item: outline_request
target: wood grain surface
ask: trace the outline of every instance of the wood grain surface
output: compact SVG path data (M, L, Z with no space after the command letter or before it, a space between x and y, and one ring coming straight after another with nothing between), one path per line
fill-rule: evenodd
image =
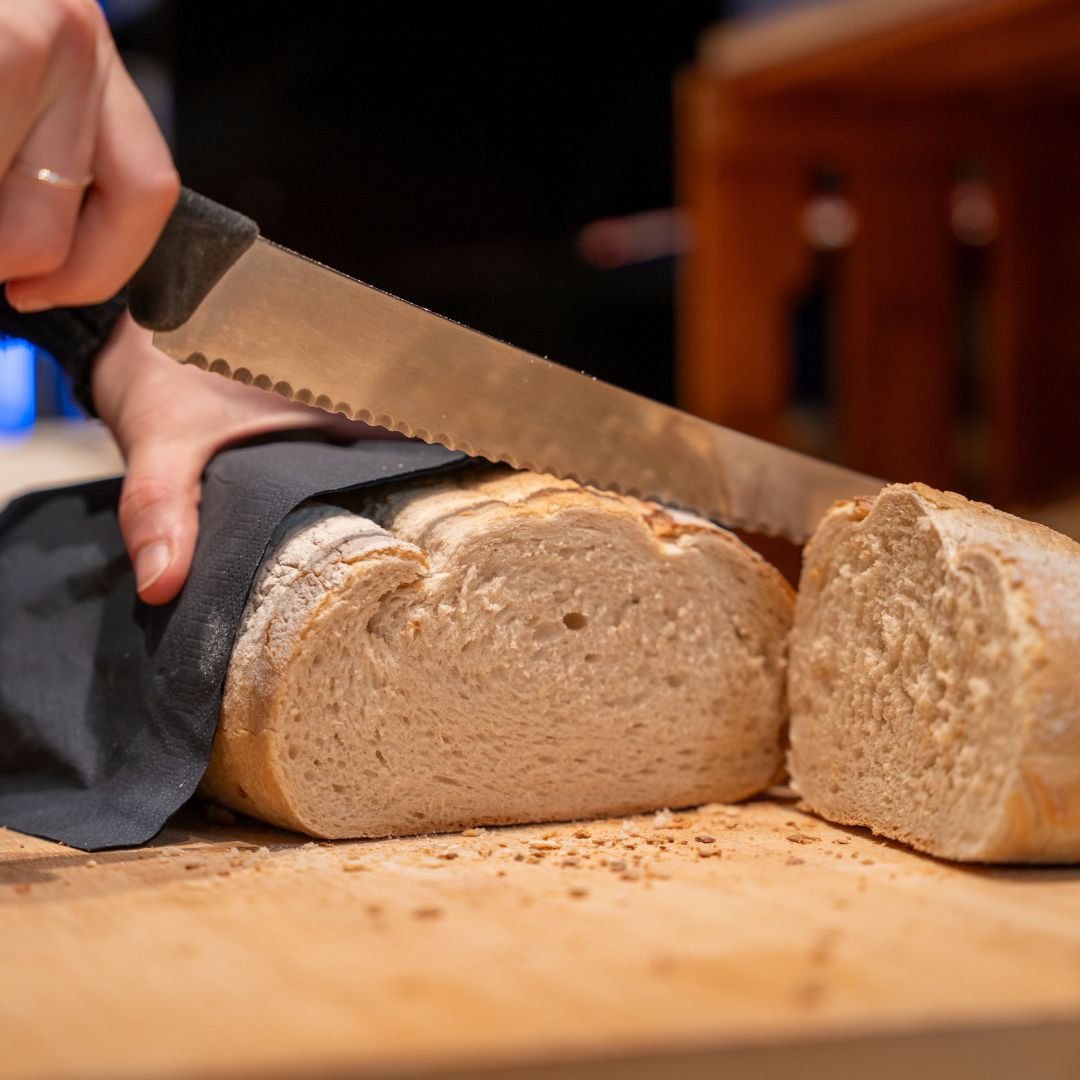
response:
M92 855L0 829L0 1073L6 1077L483 1075L532 1076L827 1076L1080 1076L1080 869L968 869L923 858L861 831L831 827L781 797L737 806L575 825L498 829L392 841L319 843L191 806L152 846Z

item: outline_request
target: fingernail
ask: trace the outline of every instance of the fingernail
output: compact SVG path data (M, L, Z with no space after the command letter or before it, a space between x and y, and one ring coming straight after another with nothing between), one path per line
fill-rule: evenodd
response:
M38 297L28 297L12 296L8 294L8 301L15 310L22 314L32 314L47 310L54 306L51 301Z
M135 572L137 592L141 593L151 586L166 570L171 560L170 548L167 542L157 541L147 545L138 552L135 561Z

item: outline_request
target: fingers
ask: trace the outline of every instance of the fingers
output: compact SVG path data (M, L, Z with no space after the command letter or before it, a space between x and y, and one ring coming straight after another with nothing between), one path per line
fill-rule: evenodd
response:
M149 442L145 440L132 447L119 508L119 519L124 540L135 570L136 588L141 598L149 604L164 604L178 595L190 571L197 535L201 477L208 455L191 445Z
M132 276L151 249L178 197L179 182L168 148L150 112L119 59L98 5L92 0L6 0L0 7L0 281L5 281L9 301L21 311L94 303L114 295ZM87 190L44 183L31 176L39 167L76 180L93 173L94 182Z
M280 397L175 363L153 346L151 334L126 315L120 319L92 372L92 393L99 413L116 437L129 465L119 508L121 530L134 567L139 594L146 603L161 604L175 598L189 573L197 535L202 472L218 449L270 432L308 428L319 430L344 441L387 434L363 424L285 400Z
M166 603L179 593L190 567L198 526L198 509L202 472L213 451L213 444L198 427L199 401L189 402L179 367L153 347L151 335L125 314L119 321L93 367L92 386L95 405L119 443L128 465L119 507L120 528L135 571L136 587L146 603Z
M99 42L108 37L101 11L92 0L6 0L0 7L0 176L4 173L32 132L55 101L69 94L76 99L86 97L99 63ZM93 128L88 134L88 146L92 148L96 136Z
M82 205L83 189L40 182L32 177L33 170L46 167L64 176L81 178L88 173L97 140L97 122L104 86L104 72L98 60L103 23L98 9L65 0L38 5L29 21L19 0L0 17L0 32L12 32L0 47L0 97L0 280L51 272L66 261ZM30 85L12 87L9 66Z
M213 454L223 446L272 431L317 428L345 441L378 435L382 431L298 405L293 407L251 388L224 383L224 390L232 392L224 400L214 395L216 377L175 366L172 361L161 358L178 375L194 378L188 386L179 378L170 390L190 405L191 416L173 417L164 403L136 417L134 433L126 432L127 470L119 507L119 520L126 547L134 567L137 591L144 602L157 605L169 602L179 593L190 571L198 533L202 473ZM201 431L203 415L212 418L214 431Z
M63 265L68 257L82 202L82 192L74 190L49 190L45 184L36 182L16 172L10 172L0 186L0 280L9 280L15 276L48 274ZM52 302L44 299L37 303L35 293L20 292L18 287L9 285L9 298L16 309L28 312L53 306Z
M132 276L152 248L179 195L179 179L167 147L149 109L116 56L112 53L103 87L92 166L94 181L83 201L62 260L40 272L26 274L8 284L7 295L13 306L24 311L101 302L116 293ZM55 199L61 193L46 191Z
M75 80L71 89L63 94L37 123L18 152L18 159L0 183L0 280L46 274L62 266L68 258L83 202L84 189L47 184L34 179L25 171L44 166L69 177L82 177L89 172L96 138L96 120L100 107L103 85L92 80L88 87Z
M345 442L367 437L389 437L390 433L299 405L291 405L271 395L183 367L158 354L166 380L151 391L148 400L136 400L144 391L126 395L120 407L125 415L117 425L128 464L118 511L124 541L135 570L136 587L141 599L148 604L164 604L176 597L190 572L198 531L202 473L214 453L226 446L270 432L308 428L321 430Z

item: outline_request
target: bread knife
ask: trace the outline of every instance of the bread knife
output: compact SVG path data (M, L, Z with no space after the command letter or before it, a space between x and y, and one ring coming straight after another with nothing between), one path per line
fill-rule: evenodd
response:
M473 455L690 510L730 526L804 542L833 501L877 492L884 482L762 441L608 384L475 331L331 269L262 238L254 221L186 189L151 255L129 285L129 303L135 320L154 331L154 344L172 358L297 401Z

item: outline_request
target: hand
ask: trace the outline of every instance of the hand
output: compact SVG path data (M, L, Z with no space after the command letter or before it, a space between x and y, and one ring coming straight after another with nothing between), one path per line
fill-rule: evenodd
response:
M179 180L166 144L148 108L121 63L100 8L94 0L4 0L0 5L0 281L7 282L7 298L15 309L26 312L101 302L117 293L146 258L178 198ZM58 186L33 178L34 171L44 168L75 183Z
M392 437L392 433L306 406L175 362L154 347L150 335L125 314L94 364L91 389L96 408L117 439L128 465L118 512L124 540L135 569L137 591L144 602L162 605L175 597L188 577L197 535L201 477L207 462L222 447L260 434L289 429L320 429L346 442L365 437Z

